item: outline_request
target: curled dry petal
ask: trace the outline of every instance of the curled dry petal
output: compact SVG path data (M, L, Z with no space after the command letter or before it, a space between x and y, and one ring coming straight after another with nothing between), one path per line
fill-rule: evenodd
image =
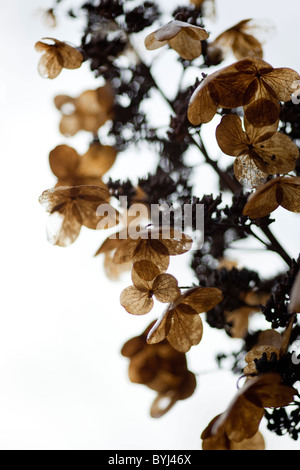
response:
M259 187L253 194L251 194L243 210L244 215L248 215L251 218L260 218L265 216L274 211L279 205L292 212L300 212L300 177L280 177L273 179L264 185Z
M71 69L76 69L80 67L83 61L83 57L79 50L65 43L53 38L43 38L43 41L48 40L52 41L55 44L48 44L39 40L35 45L35 49L39 52L43 52L38 67L39 72L44 78L54 79L61 73L62 68Z
M208 38L209 34L202 28L178 20L174 20L147 36L145 40L145 45L148 50L154 50L168 44L174 50L184 59L188 60L192 60L200 56L202 50L201 41Z

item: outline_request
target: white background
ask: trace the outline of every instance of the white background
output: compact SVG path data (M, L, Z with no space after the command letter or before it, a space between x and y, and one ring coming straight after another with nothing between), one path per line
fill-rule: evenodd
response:
M213 417L224 410L235 393L237 378L229 372L215 372L214 354L224 350L239 349L240 342L229 341L222 331L211 330L205 323L203 342L188 354L190 370L199 373L197 390L190 399L176 404L173 410L159 420L149 419L149 408L156 394L143 386L131 384L127 377L128 361L119 354L125 340L142 332L161 310L161 305L146 317L137 318L126 313L119 304L119 294L130 282L129 275L117 284L107 280L103 274L102 259L92 257L106 234L83 230L75 244L65 249L51 246L46 240L45 231L47 216L37 201L42 191L53 186L55 181L48 164L48 152L60 143L66 143L84 152L89 137L82 133L68 140L58 133L59 113L53 105L53 97L60 93L76 96L82 91L98 86L86 63L77 71L64 71L54 81L42 79L37 72L39 56L34 49L35 42L48 35L79 45L82 24L59 17L57 30L52 30L45 26L37 9L51 7L51 3L40 0L0 2L1 63L0 88L1 241L0 350L0 449L201 449L200 434ZM299 41L299 8L297 0L253 0L249 2L234 0L216 0L217 18L208 24L213 36L244 18L270 18L276 27L265 46L265 59L275 67L285 66L300 70ZM115 177L143 175L156 164L146 150L121 154L111 174ZM299 250L299 215L277 210L278 220L273 228L292 256L297 257ZM258 269L267 276L285 267L277 256L253 251L232 254L247 266ZM171 94L174 74L169 72L175 58L173 51L164 51L154 70L166 92ZM216 193L216 177L203 165L195 175L197 194ZM184 286L193 281L192 273L186 268L189 254L172 261L170 271L179 276L179 283ZM287 437L279 438L265 430L263 424L262 428L268 449L297 449L300 445ZM215 158L221 155L208 125L206 142ZM149 109L152 117L166 118L168 111L158 108L154 96ZM168 0L169 10L178 2ZM143 43L138 41L139 50L144 54ZM200 71L194 69L190 74L200 76ZM199 156L190 154L191 160L198 161Z

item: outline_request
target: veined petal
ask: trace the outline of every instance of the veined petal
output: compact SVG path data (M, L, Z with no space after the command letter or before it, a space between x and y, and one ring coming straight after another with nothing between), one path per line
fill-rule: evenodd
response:
M134 315L143 315L149 313L153 306L153 298L148 296L148 291L142 291L138 289L134 286L131 286L124 289L121 294L120 298L120 302L127 312Z

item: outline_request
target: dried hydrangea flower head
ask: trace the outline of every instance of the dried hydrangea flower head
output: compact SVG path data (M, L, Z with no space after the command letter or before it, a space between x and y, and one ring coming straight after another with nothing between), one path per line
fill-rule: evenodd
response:
M247 19L241 21L222 33L213 41L208 46L207 54L210 55L210 49L220 49L224 58L231 49L236 59L239 60L249 57L263 58L263 51L261 42L250 33L253 28L253 19Z
M247 439L251 439L257 435L260 423L264 415L264 408L269 407L273 408L286 406L293 401L293 397L297 392L294 388L282 384L282 379L280 375L276 374L268 373L246 381L244 385L239 391L225 412L213 419L206 429L202 433L201 437L203 441L203 449L208 450L227 450L232 447L236 443L242 443Z
M278 121L279 115L279 101L289 101L294 90L295 81L299 80L299 75L296 71L286 68L274 68L266 62L257 58L247 58L219 70L204 79L194 92L190 100L188 108L188 118L192 125L197 125L211 121L215 115L219 107L227 109L232 109L243 106L247 120L256 127L263 127L272 125Z
M196 381L195 376L187 367L186 355L177 351L172 348L166 340L156 345L148 345L146 341L147 335L153 324L151 324L142 335L133 338L126 342L122 348L121 353L124 357L128 357L130 361L128 373L130 381L134 383L142 384L158 392L158 394L151 407L150 413L151 417L158 418L165 414L179 400L185 399L192 395L196 386Z
M66 136L74 136L78 131L83 130L97 134L98 129L107 121L112 118L113 114L112 110L114 102L114 97L110 86L108 83L94 90L87 90L82 93L76 98L71 97L67 95L59 95L55 97L54 102L56 108L62 112L62 118L59 127L60 132Z
M178 53L184 60L193 60L201 55L202 49L201 41L206 39L210 36L204 29L197 26L192 25L188 23L176 20L172 20L172 21L148 35L145 40L145 45L148 50L154 50L167 45Z
M162 316L157 321L148 335L147 340L148 344L154 344L160 342L166 338L173 348L181 352L187 352L193 345L197 345L201 341L203 332L203 325L199 314L206 312L216 306L223 299L222 292L216 288L208 288L196 287L188 290L167 306Z
M251 187L257 186L264 182L269 175L282 174L292 171L295 167L296 160L299 156L299 150L295 143L285 134L264 127L258 128L254 127L245 120L245 131L243 130L242 121L237 115L225 115L216 129L216 136L218 144L221 149L225 154L236 157L234 168L235 175L238 181L243 184L244 182Z
M38 66L39 73L46 78L53 79L58 76L63 68L70 69L76 69L80 67L83 61L83 56L79 50L65 43L53 38L43 38L43 41L52 41L53 44L47 44L47 42L38 41L35 45L35 49L42 54Z
M116 159L117 153L115 149L110 146L102 145L98 142L94 142L90 146L86 153L84 155L80 156L75 149L65 144L56 146L49 154L49 161L50 167L53 173L58 179L56 187L61 186L94 185L100 186L106 189L106 187L102 180L102 176L112 167Z
M118 213L114 210L107 214L103 215L98 215L98 207L104 204L108 209L109 205L107 201L109 197L108 191L98 186L73 186L71 187L65 186L44 191L38 200L50 214L47 229L48 240L53 244L64 247L73 243L79 235L82 226L95 230L99 227L98 223L104 220L108 223L101 228L108 228L112 227L118 223Z
M113 258L115 263L123 263L129 261L133 261L133 262L145 260L151 261L161 272L166 271L169 265L169 257L186 253L191 249L193 241L189 236L178 230L168 227L158 227L150 226L128 234L127 238L117 249Z
M273 179L261 186L253 193L249 196L248 200L243 209L243 214L248 216L253 219L264 217L274 211L280 206L292 212L300 213L300 177L279 177Z
M127 312L136 315L143 315L149 312L152 308L154 303L152 298L155 297L159 302L168 303L173 301L180 295L180 291L178 287L177 279L173 276L165 273L161 273L160 269L152 262L148 260L142 260L133 264L131 275L132 277L133 286L128 287L123 290L120 297L120 302Z

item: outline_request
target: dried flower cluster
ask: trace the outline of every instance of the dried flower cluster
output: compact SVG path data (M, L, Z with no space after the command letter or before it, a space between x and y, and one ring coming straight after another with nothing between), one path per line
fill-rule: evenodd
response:
M212 328L223 329L227 338L238 338L243 345L240 352L234 354L233 371L247 378L226 410L214 418L202 433L202 448L206 450L256 450L266 448L259 427L264 416L270 430L278 434L288 432L294 440L299 437L300 407L296 386L300 378L299 362L293 360L293 343L300 335L297 315L300 311L299 290L299 260L293 260L271 231L271 214L280 206L292 212L300 213L299 140L299 106L290 100L300 76L294 69L275 68L263 59L263 43L256 35L258 23L246 18L211 40L203 24L209 6L214 7L214 1L192 0L188 6L176 8L167 24L162 23L161 6L152 1L90 0L69 15L74 19L83 12L86 22L80 46L76 48L56 39L50 44L40 41L34 46L42 55L39 64L40 74L51 79L56 78L63 68L76 69L86 60L97 79L101 78L101 86L81 92L78 96L60 95L55 97L54 104L61 113L59 132L68 139L80 132L88 137L87 151L82 155L70 145L58 144L49 153L49 165L56 179L54 187L43 192L39 200L49 214L48 238L53 244L66 247L77 239L82 227L94 230L115 228L115 232L106 237L94 255L104 257L104 271L110 279L118 280L123 271L130 271L132 284L120 291L120 305L131 315L148 315L158 303L166 304L161 316L147 327L143 333L125 342L120 353L129 360L129 378L131 382L145 385L158 393L149 411L152 417L159 418L171 409L176 402L189 398L196 390L196 376L188 367L188 352L199 343L204 333L204 320ZM287 272L276 273L269 279L263 279L258 270L253 271L228 258L227 251L235 241L253 239L288 265ZM136 147L144 142L153 152L157 165L154 171L133 181L130 172L123 179L113 180L108 173L125 149ZM160 222L154 226L151 216L151 204L169 205L190 206L189 230L197 230L197 206L204 205L204 224L203 245L192 252L193 240L184 229L186 221L182 219L182 230L171 218L168 226L164 225L162 208ZM170 55L181 67L182 73L177 92L173 98L168 98L152 75L151 50ZM194 194L192 179L198 170L186 162L186 151L191 148L196 148L202 161L216 172L221 193L217 196ZM150 124L146 110L155 90L170 108L170 120L166 133ZM205 147L201 135L202 125L216 121L216 140L221 151L235 159L225 171ZM175 273L169 274L170 258L184 254L195 279L193 285L180 287ZM194 83L183 85L190 66L208 69L221 63L230 50L237 61L201 77ZM262 316L271 326L264 331L253 331L250 325L253 314ZM145 60L134 48L132 39L136 33L143 34ZM223 193L232 192L232 202L222 206ZM110 138L111 145L102 144L102 131ZM143 216L141 220L132 209L137 203ZM127 207L119 205L121 196L127 196ZM293 408L290 416L285 409L288 405ZM227 355L221 351L219 361Z

